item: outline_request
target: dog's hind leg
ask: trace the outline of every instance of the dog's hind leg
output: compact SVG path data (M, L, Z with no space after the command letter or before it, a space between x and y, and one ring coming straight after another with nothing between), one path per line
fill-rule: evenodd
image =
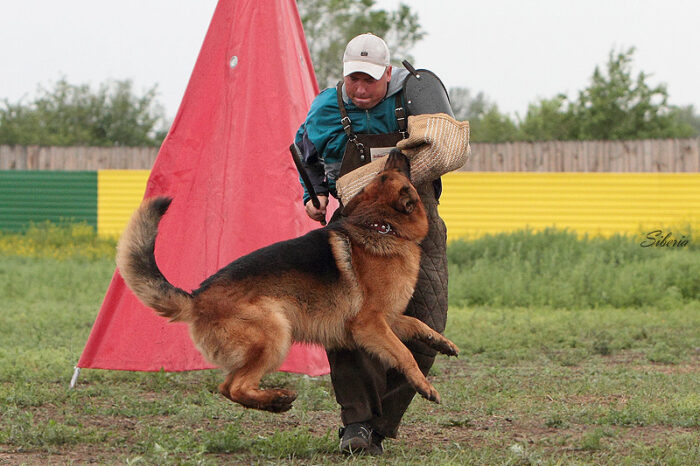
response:
M263 390L259 388L260 381L264 375L275 370L281 363L279 355L269 354L271 349L267 347L253 347L250 351L250 356L240 369L227 377L227 386L220 387L223 394L231 400L249 408L275 412L283 412L288 410L292 407L292 403L296 398L296 393L290 390L280 389L267 389Z
M233 381L233 377L234 379L235 372L229 372L224 382L221 383L218 388L220 394L221 394L227 398L231 399L229 393L231 384Z
M390 327L401 341L407 341L412 339L419 340L440 353L452 356L457 356L459 352L458 347L451 341L416 318L404 315L400 315L390 323Z
M291 336L288 325L278 314L260 310L258 314L272 317L259 320L255 323L248 321L246 325L246 349L237 368L229 373L225 382L220 385L219 389L222 394L231 400L244 406L250 408L275 412L283 412L289 410L297 395L294 391L282 389L273 389L261 390L259 386L262 378L267 374L277 369L282 363L291 345Z

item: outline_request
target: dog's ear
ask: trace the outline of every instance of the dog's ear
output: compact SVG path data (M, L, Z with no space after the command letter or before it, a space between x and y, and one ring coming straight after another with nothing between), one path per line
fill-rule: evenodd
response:
M403 174L410 179L410 164L406 156L398 149L394 148L387 157L387 160L384 167L384 170L395 169L399 170Z
M417 195L416 191L409 186L405 186L400 189L398 197L394 205L396 210L405 214L409 214L413 212L419 199Z

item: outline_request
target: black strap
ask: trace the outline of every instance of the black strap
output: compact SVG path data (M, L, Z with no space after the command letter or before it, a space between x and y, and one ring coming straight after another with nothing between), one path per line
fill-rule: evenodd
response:
M352 140L355 133L352 128L352 123L349 117L343 101L342 95L342 91L343 81L338 82L336 89L337 91L337 99L340 112L341 116L341 124L347 136Z
M349 117L343 101L342 92L343 81L339 81L336 87L337 93L337 100L341 116L341 124L345 133L348 137L348 140L355 145L359 152L362 161L366 156L364 144L358 141L357 136L352 127L352 123Z
M352 127L352 123L349 117L343 101L342 93L343 81L339 81L336 87L337 93L337 100L339 109L341 116L341 124L350 141L357 145L357 137ZM395 115L400 132L404 139L408 137L407 126L407 115L402 100L401 94L400 92L395 95ZM364 146L360 145L359 150L362 155L364 151Z

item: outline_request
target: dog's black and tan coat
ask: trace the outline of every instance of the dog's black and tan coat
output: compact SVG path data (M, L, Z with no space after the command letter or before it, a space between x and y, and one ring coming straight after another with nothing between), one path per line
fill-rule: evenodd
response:
M228 377L218 388L224 396L247 407L277 412L288 411L297 393L281 389L260 390L259 385L261 378L281 365L293 341L318 343L329 349L361 347L403 372L416 391L429 400L439 402L439 394L423 375L402 340L418 339L444 354L457 355L458 349L453 343L417 319L402 315L414 291L419 269L420 243L428 231L426 214L420 198L409 180L409 163L399 151L392 151L383 171L344 207L340 220L295 239L274 244L237 259L204 281L198 289L189 293L170 284L158 268L154 254L158 223L172 201L168 198L146 199L133 217L118 245L117 266L127 285L142 302L173 321L187 321L194 344L208 361L224 370Z

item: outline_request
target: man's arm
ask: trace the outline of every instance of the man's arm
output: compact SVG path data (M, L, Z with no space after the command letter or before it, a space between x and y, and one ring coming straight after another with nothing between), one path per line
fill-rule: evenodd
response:
M303 200L307 215L313 220L318 221L325 225L326 215L326 210L328 203L328 187L325 178L325 171L323 163L315 147L306 134L304 124L299 131L301 138L297 137L295 143L301 154L301 169L305 170L309 181L319 201L319 206L317 207L310 201L311 197L308 189L305 185L304 181L300 176L300 182L304 189Z
M301 153L301 162L303 167L306 171L314 191L319 197L323 196L328 197L329 189L325 177L325 169L322 160L317 151L314 145L309 139L304 126L300 130L301 134L295 142ZM309 191L300 178L300 182L304 188L303 202L307 204L310 199Z

